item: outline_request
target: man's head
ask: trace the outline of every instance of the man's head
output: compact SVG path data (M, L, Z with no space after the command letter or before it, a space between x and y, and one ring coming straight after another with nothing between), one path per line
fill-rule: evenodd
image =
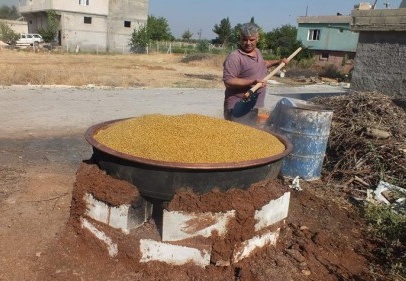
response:
M240 44L241 48L244 52L249 53L255 50L259 37L258 26L255 24L250 22L248 23L242 24L240 28Z

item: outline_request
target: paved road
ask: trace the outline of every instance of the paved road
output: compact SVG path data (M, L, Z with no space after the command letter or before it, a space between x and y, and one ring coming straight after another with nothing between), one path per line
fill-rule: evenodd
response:
M2 86L0 90L0 138L33 137L49 134L77 132L83 132L92 125L105 121L154 113L169 114L198 113L216 117L222 117L223 89L144 89L140 88L128 89L90 87L32 86ZM305 99L316 94L330 94L345 93L346 89L337 86L317 85L294 87L289 87L282 85L270 85L266 99L266 108L271 110L279 99L284 96Z

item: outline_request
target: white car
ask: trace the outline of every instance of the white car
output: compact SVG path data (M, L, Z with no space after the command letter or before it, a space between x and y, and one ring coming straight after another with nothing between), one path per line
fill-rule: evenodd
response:
M37 34L26 34L22 33L24 34L20 34L20 38L17 40L16 44L19 45L31 45L29 46L35 45L39 45L39 44L44 42L44 41L41 35Z

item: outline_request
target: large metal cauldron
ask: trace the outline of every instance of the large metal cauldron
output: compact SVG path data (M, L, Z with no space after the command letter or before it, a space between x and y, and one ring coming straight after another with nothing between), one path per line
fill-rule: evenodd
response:
M143 196L161 200L170 200L177 190L182 189L188 189L199 194L204 194L217 187L220 191L225 191L231 188L247 189L254 183L264 180L276 178L280 171L282 164L283 158L289 154L293 149L292 145L286 137L273 133L285 146L285 152L270 157L248 161L238 162L214 163L191 163L169 162L159 161L137 157L119 152L103 145L94 138L98 131L113 123L122 120L114 120L97 124L89 128L86 132L85 137L88 143L93 146L93 151L92 160L103 170L110 176L127 181L135 185L139 191Z

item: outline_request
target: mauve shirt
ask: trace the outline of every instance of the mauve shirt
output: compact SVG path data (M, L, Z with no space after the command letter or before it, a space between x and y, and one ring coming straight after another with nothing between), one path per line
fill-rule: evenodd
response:
M258 49L254 49L257 55L256 57L252 57L243 52L239 48L229 54L224 62L223 67L223 81L226 81L232 78L258 79L264 78L267 74L267 70L266 63ZM233 109L235 104L242 99L243 95L254 85L251 85L245 88L234 89L226 87L225 93L224 108L227 109ZM265 93L266 87L256 90L259 95L256 104L254 108L260 108L264 106Z

